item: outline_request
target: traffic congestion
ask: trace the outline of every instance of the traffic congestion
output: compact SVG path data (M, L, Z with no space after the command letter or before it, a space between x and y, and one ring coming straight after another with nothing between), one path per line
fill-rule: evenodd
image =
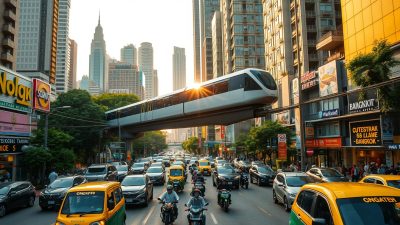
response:
M1 224L12 224L7 218L17 218L23 211L37 209L29 213L37 217L46 216L48 220L46 224L64 225L69 224L200 224L239 224L248 219L256 224L330 224L383 224L396 225L400 224L400 175L369 174L358 182L354 182L334 168L313 167L306 172L297 171L296 167L290 167L276 171L264 162L236 159L230 160L219 157L190 155L175 149L131 162L116 162L89 165L82 173L68 176L58 176L42 190L36 190L30 182L8 182L0 184L0 208ZM145 215L141 220L137 220L138 213ZM36 218L32 218L30 224L35 224Z

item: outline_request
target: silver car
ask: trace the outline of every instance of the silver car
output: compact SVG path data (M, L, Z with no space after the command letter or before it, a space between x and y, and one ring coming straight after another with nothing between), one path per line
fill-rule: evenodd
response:
M312 183L313 182L312 178L307 175L306 173L302 172L282 172L277 174L273 182L273 199L276 204L283 203L286 211L290 211L292 205L294 201L297 194L302 186L308 183Z

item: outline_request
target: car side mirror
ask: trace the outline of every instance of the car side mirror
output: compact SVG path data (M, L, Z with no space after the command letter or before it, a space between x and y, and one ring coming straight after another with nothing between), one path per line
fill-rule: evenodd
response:
M326 224L326 220L323 218L315 218L314 220L313 218L312 225L325 225Z

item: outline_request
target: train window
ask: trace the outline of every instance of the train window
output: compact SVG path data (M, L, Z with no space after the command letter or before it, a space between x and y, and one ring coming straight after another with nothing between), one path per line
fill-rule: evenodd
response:
M262 71L251 70L251 73L255 75L258 80L267 88L271 90L277 90L277 87L275 82L273 78L269 73Z
M231 77L229 80L229 91L233 91L236 90L243 88L244 88L244 84L243 77L244 79L244 74L239 75L234 77Z
M245 91L256 90L261 90L261 87L253 80L254 79L249 76L246 76L245 79L245 85L244 89Z
M215 84L214 87L214 93L215 95L220 94L227 92L228 92L229 88L228 87L228 81L222 81L220 82Z

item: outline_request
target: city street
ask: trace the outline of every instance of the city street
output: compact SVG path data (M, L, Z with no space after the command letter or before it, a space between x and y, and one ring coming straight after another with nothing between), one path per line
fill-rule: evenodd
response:
M207 220L207 224L253 224L276 225L281 225L288 224L290 214L284 211L283 206L274 204L272 198L272 192L271 187L260 187L251 183L248 190L242 189L232 191L232 205L228 212L223 211L217 204L217 195L216 188L212 186L211 177L206 177L206 194L205 199L209 203L208 210L206 214ZM56 211L41 211L38 205L37 199L35 206L31 208L21 209L11 213L0 219L0 224L5 225L14 225L21 224L28 221L30 225L49 225L54 223L57 215ZM154 191L154 200L145 208L140 206L127 208L127 225L145 225L162 224L160 216L160 210L161 204L158 203L157 198L165 190L165 186L155 186ZM186 214L184 205L189 199L189 193L193 185L187 182L185 186L185 192L179 193L180 201L178 205L179 209L179 215L177 221L173 224L187 224Z

